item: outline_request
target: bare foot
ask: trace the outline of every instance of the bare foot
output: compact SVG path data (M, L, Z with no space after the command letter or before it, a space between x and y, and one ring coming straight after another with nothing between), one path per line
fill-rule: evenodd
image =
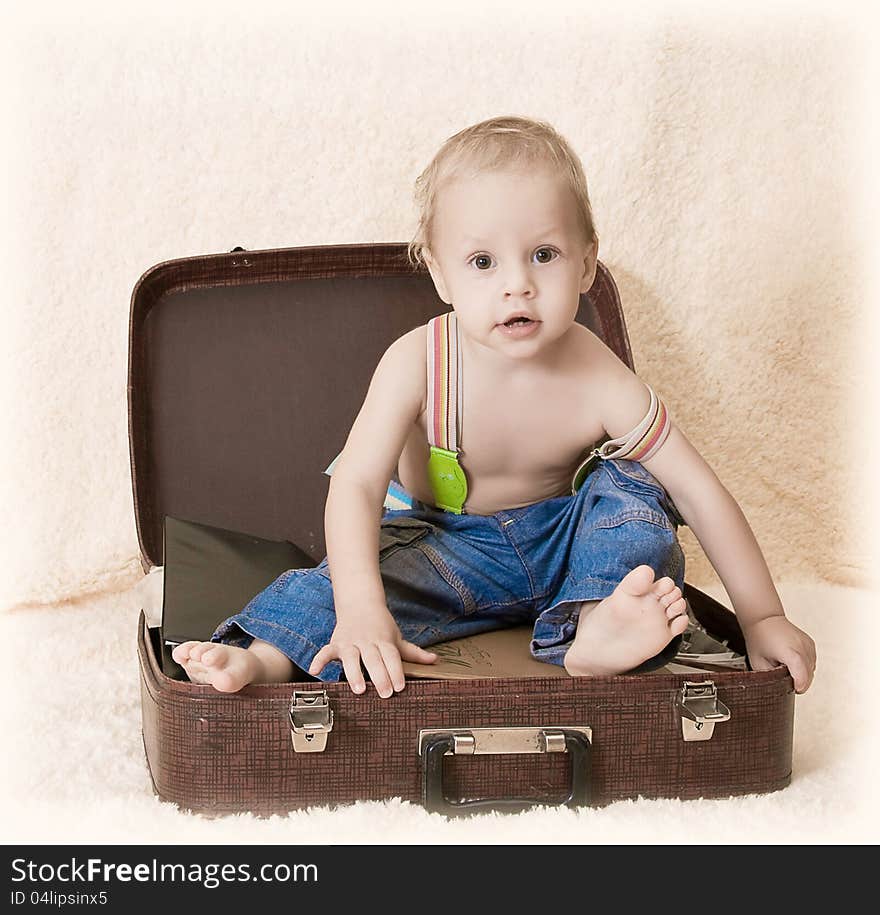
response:
M618 674L632 669L642 662L656 655L676 636L684 632L688 623L686 602L670 577L654 580L654 573L650 566L640 565L628 573L609 596L598 602L585 602L582 607L574 640L564 659L565 669L573 676L593 676Z
M247 649L220 643L189 641L176 646L172 652L173 659L182 666L191 681L211 685L217 690L223 692L236 692L249 683L285 682L291 679L295 666L284 654L273 646L260 640L254 640Z

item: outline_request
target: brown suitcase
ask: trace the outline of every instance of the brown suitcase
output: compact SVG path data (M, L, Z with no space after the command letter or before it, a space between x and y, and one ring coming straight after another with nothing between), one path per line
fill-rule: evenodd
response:
M138 634L144 746L153 784L159 798L199 812L273 814L308 805L400 798L446 813L519 808L533 804L599 805L634 797L722 797L777 790L790 782L794 701L793 682L784 666L768 671L717 671L703 675L661 673L589 678L552 677L456 680L411 679L403 692L383 701L371 690L355 696L346 683L305 682L250 686L234 695L163 675L160 637L141 615ZM166 514L293 543L317 560L324 556L323 513L329 479L321 473L343 445L379 358L392 340L444 310L426 273L410 269L403 244L364 244L232 252L163 262L147 271L135 286L130 307L129 426L135 515L145 571L163 562L162 525ZM594 286L582 297L578 318L634 367L617 290L608 268L599 263ZM745 649L734 615L688 583L684 591L700 623L739 652Z

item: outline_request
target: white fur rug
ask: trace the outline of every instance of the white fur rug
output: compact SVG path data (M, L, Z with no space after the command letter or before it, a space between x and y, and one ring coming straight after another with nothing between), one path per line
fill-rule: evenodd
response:
M137 589L36 609L22 609L0 616L0 642L4 647L3 682L4 792L1 842L8 843L101 843L482 844L682 843L694 840L718 843L868 843L876 840L876 784L877 734L871 659L877 633L874 593L821 583L780 584L779 590L790 617L816 639L819 655L818 675L809 692L797 698L792 786L779 793L726 800L620 802L602 809L537 809L517 815L490 814L452 822L401 800L302 811L266 820L244 815L213 819L183 812L153 797L141 744L136 632L140 600ZM702 588L723 601L721 589Z

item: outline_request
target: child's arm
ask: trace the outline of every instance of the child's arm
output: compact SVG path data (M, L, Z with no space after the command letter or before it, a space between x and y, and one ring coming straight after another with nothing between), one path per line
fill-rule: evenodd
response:
M387 606L379 568L379 533L386 491L409 433L424 405L426 377L426 328L415 329L394 342L384 354L375 371L362 406L334 468L325 508L325 535L337 623L329 644L319 650L307 672L316 676L330 660L340 659L351 689L357 693L365 690L362 661L379 695L385 698L405 687L401 659L431 664L437 656L404 640Z
M740 507L709 466L680 430L673 424L667 439L654 455L643 464L661 484L696 537L720 578L730 598L745 638L748 655L753 669L768 669L781 663L788 667L798 692L805 692L812 679L816 664L815 645L810 637L788 621L761 550ZM611 437L623 436L638 423L648 409L650 397L645 385L615 357L602 380L603 425Z

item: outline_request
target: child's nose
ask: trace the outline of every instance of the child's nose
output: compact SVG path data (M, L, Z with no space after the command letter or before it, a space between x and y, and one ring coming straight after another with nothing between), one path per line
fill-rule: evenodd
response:
M506 296L528 296L534 294L534 284L529 270L522 265L509 267L504 276L504 290Z

